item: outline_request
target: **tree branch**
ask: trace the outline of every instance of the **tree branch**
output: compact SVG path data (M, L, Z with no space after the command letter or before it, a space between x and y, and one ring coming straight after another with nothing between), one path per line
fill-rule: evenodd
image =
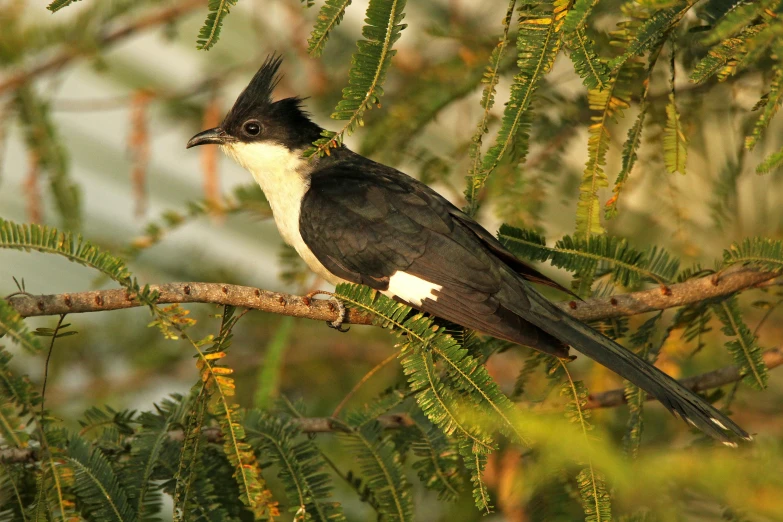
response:
M558 303L559 307L578 319L587 321L608 319L677 307L727 295L760 285L778 276L777 272L764 272L748 267L730 267L725 272L662 287L608 297ZM333 322L337 317L337 310L332 302L236 285L191 282L150 285L151 290L159 292L158 304L185 303L207 303L236 306L296 317ZM51 295L13 294L7 299L22 317L105 311L137 307L142 305L123 289L115 289ZM371 324L372 316L349 308L345 323L360 324Z
M184 0L174 5L140 17L128 24L114 29L99 38L97 43L99 47L107 47L142 30L164 24L198 7L203 7L203 0ZM66 47L57 54L37 65L19 71L7 77L4 81L0 82L0 95L17 88L37 76L55 71L86 52L82 49L71 47Z

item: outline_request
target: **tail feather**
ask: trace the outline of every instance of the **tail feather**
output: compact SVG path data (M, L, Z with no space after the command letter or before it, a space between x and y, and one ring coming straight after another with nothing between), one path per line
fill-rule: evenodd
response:
M612 340L572 317L555 306L527 284L526 292L532 307L523 314L524 319L538 327L641 388L654 397L670 411L704 432L727 445L736 446L735 439L740 438L746 440L752 440L748 433L702 398L665 373Z

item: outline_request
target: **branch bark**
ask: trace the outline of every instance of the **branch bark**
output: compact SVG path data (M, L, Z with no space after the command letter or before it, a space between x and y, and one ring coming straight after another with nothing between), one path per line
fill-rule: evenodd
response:
M128 24L109 31L98 39L98 47L107 47L142 30L167 23L196 8L205 6L203 0L184 0L171 6L140 17ZM12 90L16 89L36 76L53 72L85 53L82 49L72 47L66 48L39 64L12 74L0 83L0 95Z
M633 315L696 303L703 300L720 297L760 285L778 276L778 272L764 272L748 267L737 266L720 273L671 285L603 298L594 298L579 302L573 301L558 303L559 307L573 316L584 321L601 320ZM158 304L187 303L206 303L237 306L279 314L324 321L334 321L337 317L337 309L332 302L236 285L190 282L150 285L151 289L160 293ZM7 299L22 317L105 311L137 307L142 305L123 289L114 289L50 295L14 294ZM371 324L372 316L349 308L344 323L359 324Z

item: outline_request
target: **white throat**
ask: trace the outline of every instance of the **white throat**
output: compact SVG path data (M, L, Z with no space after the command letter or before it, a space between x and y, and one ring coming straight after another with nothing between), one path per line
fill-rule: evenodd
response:
M278 229L284 241L295 248L303 259L314 272L333 284L343 281L329 272L315 257L303 240L299 228L299 219L302 200L310 185L310 175L312 167L309 161L302 157L302 151L293 151L280 144L268 142L232 143L221 145L221 149L240 165L250 172L263 191L269 203Z

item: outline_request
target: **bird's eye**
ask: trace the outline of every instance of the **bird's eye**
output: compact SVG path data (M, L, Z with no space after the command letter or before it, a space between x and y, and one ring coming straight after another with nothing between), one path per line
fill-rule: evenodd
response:
M261 130L261 125L256 121L247 121L243 126L243 131L248 135L252 136L256 136L260 134Z

